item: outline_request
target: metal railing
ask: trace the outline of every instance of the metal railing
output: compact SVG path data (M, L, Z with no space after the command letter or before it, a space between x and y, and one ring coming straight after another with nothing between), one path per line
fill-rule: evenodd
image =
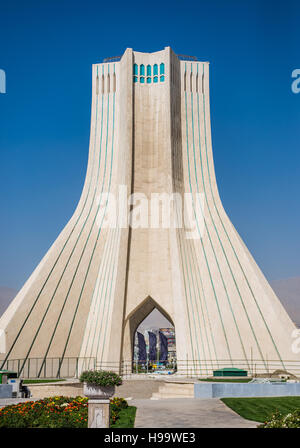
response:
M24 359L10 359L6 361L2 369L15 371L23 378L28 378L32 379L37 378L45 379L50 378L78 378L83 370L112 370L124 377L130 377L134 375L141 374L146 375L155 373L155 369L151 368L153 364L146 360L137 362L133 360L124 360L120 362L98 362L95 357L67 357L63 359L59 358L46 358L44 363L44 358L28 358L24 364ZM238 359L232 360L190 360L186 359L167 364L165 370L177 376L192 377L198 377L212 376L215 370L227 368L239 368L247 371L249 377L271 377L277 374L290 374L300 378L300 361L278 360L265 360L265 361L253 359L245 360ZM159 367L160 373L164 371Z
M177 54L177 57L181 60L185 60L198 61L198 57L189 55Z
M120 61L120 60L122 57L122 55L119 56L107 57L103 59L103 63L112 62L116 62Z
M278 374L290 374L300 378L300 359L297 361L261 360L252 359L250 360L243 360L239 359L233 360L177 360L172 366L172 363L168 363L165 370L180 376L189 377L199 377L212 376L215 370L227 368L236 368L246 370L249 377L271 377ZM110 362L104 363L96 362L96 369L111 370L118 372L123 376L129 377L138 374L152 374L156 373L150 368L151 364L148 360L136 362L130 360L119 363ZM159 368L160 373L163 373L163 369Z
M23 378L28 378L32 379L37 378L45 379L50 378L77 378L82 370L95 369L96 367L96 358L67 357L63 359L59 358L29 358L25 361L24 359L8 359L2 368L4 370L11 370L16 372Z

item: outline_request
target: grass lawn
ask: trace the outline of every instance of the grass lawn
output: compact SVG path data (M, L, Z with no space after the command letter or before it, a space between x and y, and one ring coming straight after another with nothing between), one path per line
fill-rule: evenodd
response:
M113 424L110 426L113 428L133 428L134 426L136 411L136 407L132 406L128 406L126 409L122 409L119 415L119 419Z
M46 379L34 380L27 379L29 380L23 380L23 384L30 384L47 383L58 382L65 381L65 379Z
M212 379L206 378L204 379L199 379L199 381L210 382L223 382L240 383L247 383L251 381L253 379L251 378L246 378L242 379L242 378L237 379L229 378L231 379L219 378L214 378Z
M300 397L299 396L295 397L270 397L248 398L222 398L221 400L229 407L234 411L241 416L246 419L255 421L260 422L264 422L276 411L286 414L300 408Z

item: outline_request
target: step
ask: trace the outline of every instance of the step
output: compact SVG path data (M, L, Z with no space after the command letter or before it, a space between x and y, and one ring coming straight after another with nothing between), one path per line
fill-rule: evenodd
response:
M172 388L161 386L160 385L158 392L164 394L172 394L188 396L194 396L194 387L193 389L189 389L183 388L185 389L177 388Z
M186 395L171 393L164 393L156 392L152 394L151 399L159 399L176 398L194 398L194 396Z
M153 393L151 398L153 399L168 398L193 398L194 396L194 384L186 383L165 382L163 385L159 386L158 392Z
M165 382L161 387L164 387L171 391L171 390L176 391L194 391L194 384L180 383L169 383Z

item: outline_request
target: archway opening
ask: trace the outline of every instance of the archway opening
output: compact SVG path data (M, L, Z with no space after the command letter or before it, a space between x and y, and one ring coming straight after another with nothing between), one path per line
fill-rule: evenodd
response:
M176 371L176 348L175 327L170 317L162 310L155 306L139 324L134 331L133 358L133 372L136 373L160 374L161 375L165 374L170 375Z

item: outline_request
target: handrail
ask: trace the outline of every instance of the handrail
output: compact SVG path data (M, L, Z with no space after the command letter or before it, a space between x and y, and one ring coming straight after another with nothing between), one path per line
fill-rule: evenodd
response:
M138 374L144 374L151 373L151 363L146 361L125 360L118 362L113 361L101 362L97 361L95 357L67 357L62 361L60 357L54 358L47 358L42 370L40 368L44 358L28 358L23 365L24 359L8 359L4 365L4 369L16 371L23 378L78 378L83 370L96 370L100 369L117 371L121 376L128 377ZM232 361L227 359L221 360L189 360L175 360L169 363L166 371L176 372L176 375L189 377L212 376L214 370L231 367L240 368L248 371L248 376L255 378L260 377L276 377L289 375L291 379L296 377L300 377L300 361L288 360L284 360L285 368L283 372L280 360L268 360L267 368L261 359L249 359L248 362L244 359L236 359ZM58 369L61 363L60 370Z
M123 57L121 56L115 56L111 57L108 57L103 59L103 63L110 62L118 61Z
M177 57L182 60L189 60L198 61L198 57L189 55L177 54Z

